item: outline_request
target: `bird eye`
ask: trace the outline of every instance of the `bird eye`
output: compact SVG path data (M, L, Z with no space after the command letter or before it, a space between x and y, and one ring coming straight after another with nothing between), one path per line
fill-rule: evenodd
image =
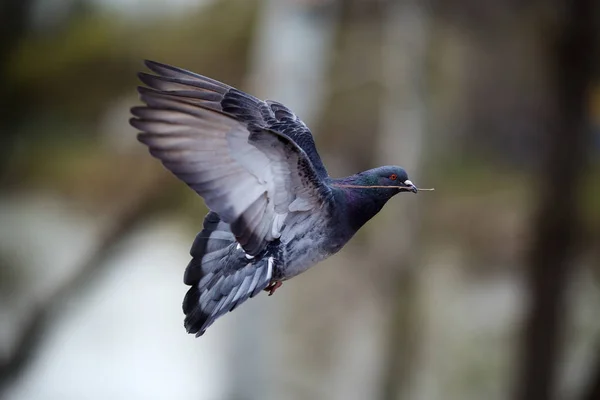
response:
M391 174L393 175L390 175L389 179L394 180L394 182L397 178L397 175L395 174Z

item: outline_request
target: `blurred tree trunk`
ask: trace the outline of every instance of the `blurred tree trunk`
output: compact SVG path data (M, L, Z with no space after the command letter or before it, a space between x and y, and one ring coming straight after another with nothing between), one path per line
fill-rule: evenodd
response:
M424 96L428 45L428 15L421 2L413 0L387 1L383 19L383 37L382 44L384 97L381 106L381 132L378 139L377 164L396 164L404 167L415 184L419 185L422 149L426 132L425 120L426 108ZM384 288L383 307L389 311L388 326L383 354L381 398L387 400L410 397L411 371L415 370L416 328L416 315L418 311L416 285L418 270L413 267L418 253L417 233L418 217L417 200L409 201L408 195L382 211L385 217L378 221L378 228L370 237L370 253L379 255L378 267L385 283L391 283L390 288Z
M382 1L360 0L341 0L340 21L330 76L331 92L326 111L327 116L318 129L327 133L324 146L320 148L321 154L326 153L332 156L328 159L329 172L333 176L349 175L373 167L376 140L372 140L377 131L380 123L379 113L382 94L381 75L381 20L384 6Z
M372 398L379 388L381 348L380 335L385 317L373 298L380 289L367 274L377 260L364 255L364 240L367 235L365 229L339 254L330 258L288 284L288 288L281 293L280 307L286 309L285 325L278 346L282 363L277 379L280 390L278 398L295 399L318 398L350 400ZM327 81L328 94L327 103L323 112L324 117L319 126L312 124L319 150L332 176L347 175L373 167L377 132L380 121L381 85L381 19L384 3L362 0L345 0L336 5L335 43L331 43L328 56L331 66ZM311 86L302 89L302 96L313 90ZM305 0L306 3L327 4L323 1Z
M0 5L0 187L14 183L9 170L14 152L26 133L19 129L26 118L30 106L23 94L12 80L12 75L8 69L12 57L30 28L32 16L39 2L35 0L1 0ZM70 0L64 6L64 16L65 20L82 11L85 0Z
M319 118L328 86L326 80L330 62L338 12L338 0L311 1L305 0L263 0L262 14L258 20L255 44L251 57L248 80L251 91L259 96L279 101L292 109L307 124L312 125Z
M591 371L589 384L584 389L583 395L581 400L596 400L600 399L600 350L600 346L596 346L596 359L593 365L593 370Z
M291 108L308 126L313 126L319 115L327 87L326 82L337 19L337 0L330 0L317 2L292 0L264 0L260 9L261 15L258 20L255 43L250 62L248 80L248 91L259 98L276 100ZM280 340L274 332L279 331L274 323L283 297L285 304L285 288L271 298L262 297L262 305L258 301L252 302L255 310L249 310L238 320L244 326L235 330L234 344L236 348L231 364L229 397L233 399L249 399L282 398L277 395L272 373L279 361L273 351Z
M539 178L541 187L539 191L538 208L534 223L533 242L530 250L528 278L529 292L529 309L521 348L522 364L516 387L516 398L522 400L549 400L557 397L558 360L561 356L564 322L568 308L566 304L566 290L574 269L575 244L582 228L582 221L579 212L581 189L590 130L587 112L588 94L593 73L594 52L597 48L594 40L596 27L594 19L598 5L597 0L564 0L557 3L562 15L550 55L551 75L555 112L546 114L551 120L543 121L546 129L545 142L540 146L544 151Z

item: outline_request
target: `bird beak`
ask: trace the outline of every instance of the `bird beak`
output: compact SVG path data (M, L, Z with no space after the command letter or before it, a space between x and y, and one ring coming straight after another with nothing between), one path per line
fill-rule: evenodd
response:
M404 181L404 185L405 185L407 190L413 192L413 193L417 193L418 192L418 188L409 180L405 180L407 181Z

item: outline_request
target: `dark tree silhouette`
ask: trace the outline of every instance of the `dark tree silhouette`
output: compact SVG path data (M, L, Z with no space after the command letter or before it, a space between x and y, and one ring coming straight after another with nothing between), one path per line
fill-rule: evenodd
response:
M542 149L544 153L539 177L540 185L537 213L533 222L534 232L529 257L528 279L530 303L521 350L522 364L516 387L516 400L545 400L556 398L557 363L562 347L561 343L566 307L565 303L567 284L572 273L577 237L581 232L582 222L578 209L590 130L587 113L587 96L593 74L593 59L596 46L594 17L598 2L594 0L565 0L556 3L561 11L561 18L556 31L557 35L550 52L551 77L554 91L555 113L548 113L550 120L543 121L546 134Z
M16 133L15 126L15 121L18 117L15 112L19 109L15 89L9 80L6 69L8 65L8 61L21 40L26 31L28 21L34 0L3 0L0 4L0 145L0 184L4 179L4 171L10 159L10 154Z

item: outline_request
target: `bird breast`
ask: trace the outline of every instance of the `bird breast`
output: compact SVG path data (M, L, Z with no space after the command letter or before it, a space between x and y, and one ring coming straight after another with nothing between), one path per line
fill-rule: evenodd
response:
M330 220L310 214L304 218L299 218L291 223L287 223L283 230L280 240L284 249L284 256L285 264L282 269L283 279L289 279L305 271L319 262L325 259L339 251L347 241L335 234L335 229L331 225Z

